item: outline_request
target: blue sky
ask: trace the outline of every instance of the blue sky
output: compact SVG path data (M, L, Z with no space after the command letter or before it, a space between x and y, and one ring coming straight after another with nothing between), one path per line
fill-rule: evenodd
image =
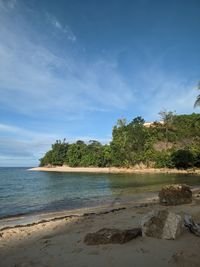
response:
M198 93L195 88L200 78L200 36L199 32L200 20L200 0L194 0L100 0L29 0L0 0L0 166L34 166L38 164L38 160L56 139L61 139L65 137L70 142L80 139L86 140L97 139L104 143L111 139L112 129L118 118L126 118L130 120L139 115L143 116L146 121L159 120L158 113L163 108L181 113L200 112L193 109L193 104Z

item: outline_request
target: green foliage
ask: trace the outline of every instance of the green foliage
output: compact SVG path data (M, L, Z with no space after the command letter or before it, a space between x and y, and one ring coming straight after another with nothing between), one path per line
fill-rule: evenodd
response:
M46 153L44 157L40 159L40 166L42 167L43 166L47 166L48 164L52 165L52 152L54 151L50 150L47 152Z
M101 165L102 159L102 155L103 151L102 150L102 146L100 142L93 140L92 139L86 147L85 154L82 156L81 163L80 165L86 167L91 166L95 166L100 167Z
M176 168L181 169L186 169L194 166L194 157L191 151L185 149L181 149L172 153L172 154L171 158L173 163Z
M193 137L192 143L186 147L188 148L193 155L194 159L194 167L200 168L200 137L195 137L194 139Z
M67 152L69 146L68 142L67 144L65 138L63 141L59 140L57 140L55 144L52 145L52 149L46 153L44 157L40 159L40 166L45 166L49 164L51 165L62 166L66 160Z
M66 160L68 148L69 146L69 144L65 142L65 138L62 143L60 140L57 140L55 144L52 145L52 160L51 164L54 165L61 166L63 165L65 160Z
M80 140L75 143L70 145L68 150L67 152L67 156L68 162L67 162L69 166L74 167L80 166L81 164L82 159L86 152L86 145L82 140L81 142Z
M156 154L155 161L155 167L158 168L171 168L175 167L174 162L172 160L170 151L162 151L164 152L159 152Z
M111 150L111 154L112 162L114 166L123 166L126 159L126 148L127 130L126 121L124 120L118 120L117 124L118 125L114 126L112 134L112 141L110 144Z
M127 125L127 134L125 150L126 150L126 158L129 164L129 165L133 165L142 161L144 155L143 155L146 149L147 143L149 139L148 129L144 127L144 120L140 117L136 117L132 122Z
M53 165L60 166L64 164L73 167L81 166L86 167L94 166L99 167L104 167L113 166L126 167L133 166L142 162L147 166L154 166L159 168L166 167L170 168L175 167L179 168L200 167L200 114L180 115L176 115L172 112L163 111L159 114L162 116L163 122L155 122L149 127L144 127L144 119L141 117L136 117L128 124L125 119L118 120L112 131L112 140L109 144L103 145L99 142L95 140L91 140L87 144L80 140L72 144L67 143L65 139L62 141L58 140L53 144L51 149L40 160L40 166Z
M195 155L194 160L194 166L198 168L200 168L200 153L199 153Z

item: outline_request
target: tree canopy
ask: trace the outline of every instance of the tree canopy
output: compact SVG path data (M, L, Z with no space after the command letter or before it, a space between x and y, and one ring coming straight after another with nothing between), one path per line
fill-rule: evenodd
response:
M108 144L102 144L94 139L87 142L80 140L74 143L69 143L64 139L63 141L58 140L52 145L51 150L47 151L43 158L40 159L40 166L52 165L55 166L67 165L73 167L79 167L77 166L88 167L92 166L99 167L107 167L111 166L128 167L138 164L145 164L146 166L163 167L178 167L182 168L191 167L200 167L200 114L178 115L170 111L163 111L159 113L163 121L150 123L149 127L145 126L143 117L137 117L128 123L125 119L119 119L112 129L112 141Z

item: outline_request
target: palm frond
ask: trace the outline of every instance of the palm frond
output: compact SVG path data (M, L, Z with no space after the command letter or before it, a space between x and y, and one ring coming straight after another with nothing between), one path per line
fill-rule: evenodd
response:
M194 107L200 106L200 95L198 95L196 100L194 104Z

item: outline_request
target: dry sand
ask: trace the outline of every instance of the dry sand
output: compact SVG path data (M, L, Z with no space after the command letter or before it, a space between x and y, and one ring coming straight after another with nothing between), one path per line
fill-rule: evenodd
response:
M69 217L43 222L30 226L17 227L0 231L0 267L25 267L29 266L46 267L92 267L96 266L115 267L135 266L133 267L150 266L183 266L187 267L200 266L200 238L190 233L185 229L184 233L176 240L163 240L145 237L139 237L125 244L115 244L92 246L88 246L83 242L84 237L87 233L96 231L104 227L123 229L138 227L142 216L153 209L162 209L166 208L159 205L154 198L154 201L144 204L135 204L131 203L126 205L125 209L121 209L108 212L97 210L96 213ZM192 215L200 222L200 202L196 196L192 204L168 207L171 211L188 213Z
M75 167L61 166L58 166L54 167L37 167L29 169L31 171L40 171L55 172L84 173L183 173L200 174L200 170L198 169L180 170L176 169L160 168L162 169L154 168L127 168L107 167L103 168L97 167Z

